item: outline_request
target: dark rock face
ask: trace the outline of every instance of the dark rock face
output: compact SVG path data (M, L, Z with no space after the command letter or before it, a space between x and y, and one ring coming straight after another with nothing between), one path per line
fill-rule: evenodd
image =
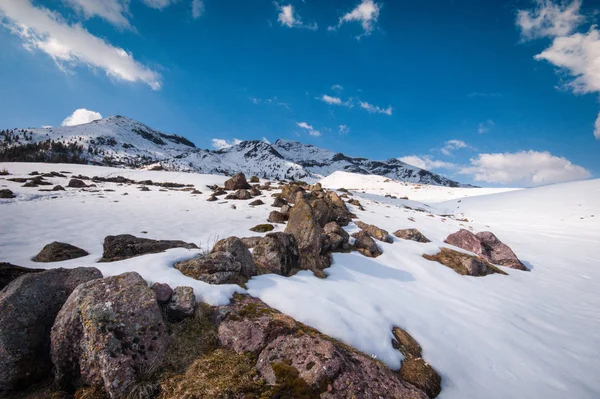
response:
M393 239L389 235L387 231L378 227L374 225L367 224L360 221L357 221L355 224L362 230L368 233L372 237L380 241L388 243L393 243Z
M492 263L520 270L527 271L525 265L519 260L510 247L503 243L492 233L488 231L480 232L475 235L467 229L462 229L448 236L445 242L463 249L473 252Z
M423 243L427 243L431 241L426 237L418 230L414 228L409 228L411 229L405 229L397 230L397 231L393 233L396 237L407 240L410 240Z
M337 193L333 191L328 191L325 195L325 199L330 208L330 212L329 221L333 221L337 222L340 226L347 226L351 221L353 216L349 211L346 206L343 200L339 197Z
M282 206L287 204L287 201L279 197L275 197L274 201L272 205L274 207L282 207Z
M32 260L36 262L54 262L61 261L83 257L89 255L89 253L82 249L67 243L54 242L45 246Z
M355 240L354 247L362 254L368 257L376 257L382 254L376 243L370 235L364 231L360 231L360 232L352 234L352 236Z
M197 249L198 247L194 244L176 240L155 240L143 238L139 238L129 234L112 236L106 236L103 244L104 250L103 256L99 262L109 262L126 259L146 254L163 252L168 249L177 248Z
M225 180L224 186L225 190L251 189L251 187L249 183L248 183L244 174L240 172L236 174L231 178L226 181Z
M174 267L182 272L186 276L211 284L244 284L248 278L242 275L242 264L234 258L232 254L228 252L212 252L206 256L202 256L183 261L175 264Z
M168 343L168 334L154 293L139 274L132 272L92 281L76 288L60 311L51 332L51 347L52 361L55 367L55 377L58 384L66 388L75 388L83 385L90 386L103 387L111 398L122 398L128 394L132 386L139 378L139 372L157 364L161 365Z
M248 190L244 189L239 189L234 193L230 194L225 197L225 199L240 200L247 200L252 198L252 196Z
M300 255L300 265L302 269L309 270L322 270L324 265L320 256L323 230L319 224L310 205L305 200L299 200L290 212L289 219L285 232L293 235L297 242Z
M249 203L250 206L257 206L262 205L265 203L262 200L258 199L256 200L255 200Z
M252 231L261 233L268 232L272 231L274 228L274 226L270 224L260 224L250 229Z
M12 281L23 275L30 273L42 272L45 269L34 269L18 266L8 263L4 262L0 262L0 291L5 287Z
M280 397L326 398L330 399L355 398L377 399L382 398L415 399L423 399L427 397L422 391L402 381L398 375L381 363L330 338L270 308L259 300L245 296L236 296L232 304L219 308L218 313L223 315L218 328L219 341L222 346L238 353L250 352L258 356L256 367L261 377L269 384L282 384L282 374L294 380L297 388L302 388L302 394L295 396L291 393Z
M71 178L69 182L67 186L67 187L74 188L84 188L88 186L82 180L74 178Z
M211 253L218 252L227 252L231 254L235 260L241 264L240 274L244 277L249 278L257 274L257 269L250 252L242 240L237 237L231 237L217 241L211 252Z
M60 185L57 185L52 188L52 191L65 191L65 188Z
M60 268L19 276L0 292L0 391L22 388L38 381L48 376L52 365L50 358L50 331L57 315L70 294L79 285L103 276L97 268L86 268L64 269Z
M168 284L162 283L154 283L151 287L151 288L155 293L157 302L162 303L167 303L171 298L173 294L173 290Z
M181 321L193 315L195 310L196 300L194 294L193 288L189 287L183 287L176 287L166 307L168 317L173 320L177 321Z
M16 196L11 190L7 189L1 189L0 192L0 199L11 199L16 197Z
M425 254L422 257L428 260L436 261L452 269L459 274L473 276L484 276L495 273L507 274L484 259L447 248L442 248L440 252L433 256Z
M271 223L285 223L288 219L288 217L282 213L278 211L271 211L269 215L267 221Z
M298 245L293 235L279 232L277 233L270 233L261 239L254 249L252 255L255 262L263 273L276 273L284 276L288 276L292 270L300 267Z
M328 250L333 252L338 251L346 251L350 250L349 239L349 235L340 225L335 222L328 222L324 228L324 232L327 236L328 240Z
M212 195L211 196L210 195L208 199L207 197L207 201L210 202L216 201L219 199L216 196Z

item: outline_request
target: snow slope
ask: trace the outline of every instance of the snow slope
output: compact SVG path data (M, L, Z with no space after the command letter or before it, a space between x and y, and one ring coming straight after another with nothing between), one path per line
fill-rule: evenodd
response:
M391 347L391 327L396 325L408 330L422 345L425 359L442 374L443 388L440 398L600 398L600 269L596 254L600 233L600 179L487 195L472 189L441 190L437 187L422 185L417 194L433 199L428 203L418 202L414 195L405 200L382 197L388 188L360 175L344 175L343 186L359 190L353 193L365 207L365 212L350 206L363 222L375 224L391 232L401 228L416 227L432 240L428 245L395 239L393 244L379 243L385 254L373 260L356 253L336 254L324 280L304 271L292 277L262 275L248 281L248 292L278 309L397 368L402 355ZM116 190L94 193L75 191L45 193L0 179L0 187L6 186L18 194L15 200L0 200L0 260L26 266L60 267L97 266L106 276L134 269L148 280L193 286L198 298L213 304L226 303L233 291L244 291L236 286L212 286L184 277L171 265L198 252L179 249L118 262L96 264L102 253L102 241L105 235L127 233L157 239L179 239L200 244L212 242L217 237L258 235L247 229L265 221L272 207L268 205L254 208L239 200L234 211L228 204L206 202L205 184L221 183L225 177L169 172L126 170L94 166L0 163L0 171L4 168L18 176L34 171L64 170L82 174L192 183L205 194L195 196L183 191L139 192L135 187L101 183L98 188ZM492 231L512 248L532 271L524 272L504 268L509 276L495 275L478 278L461 276L439 264L422 259L422 253L434 254L441 247L446 236L462 227ZM45 244L55 240L66 241L90 251L89 257L54 264L37 264L30 260ZM66 179L50 179L64 185ZM455 217L445 216L451 211L456 211ZM357 231L353 223L346 230Z
M180 136L164 134L134 120L121 116L115 116L76 126L35 129L18 129L0 132L0 159L9 161L89 163L97 165L128 167L141 167L151 164L159 164L167 170L232 175L242 170L246 174L273 178L315 180L339 170L365 174L374 174L411 182L458 187L459 183L430 172L406 164L396 159L377 161L352 157L297 142L278 140L272 145L263 141L245 141L231 147L215 151L198 149L188 140ZM69 148L50 148L51 142L63 144Z

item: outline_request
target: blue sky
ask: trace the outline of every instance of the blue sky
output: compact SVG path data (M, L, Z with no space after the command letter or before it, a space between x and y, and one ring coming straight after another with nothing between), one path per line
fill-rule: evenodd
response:
M600 35L596 27L600 1L558 3L548 0L482 1L478 0L394 1L353 0L345 1L290 0L278 2L265 0L0 0L0 84L2 88L1 127L57 126L76 109L86 108L105 117L121 113L165 132L184 135L203 148L237 139L292 139L357 156L379 159L397 157L461 181L484 185L508 185L529 186L600 176L600 125L598 97L600 90Z

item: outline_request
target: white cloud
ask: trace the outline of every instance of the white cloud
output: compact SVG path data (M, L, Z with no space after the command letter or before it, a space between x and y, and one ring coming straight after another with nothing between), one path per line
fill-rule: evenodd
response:
M347 125L343 124L338 126L339 132L339 134L345 134L349 133L350 129Z
M310 24L304 24L301 19L294 10L294 7L290 4L282 6L280 7L278 3L274 3L279 12L278 17L278 21L282 26L286 26L292 28L304 28L317 31L318 27L316 23Z
M341 92L344 89L343 86L342 86L338 84L335 84L331 86L331 89L337 92Z
M214 138L213 140L212 138L212 146L217 150L225 149L239 144L243 142L242 140L235 138L232 141L228 142L227 140Z
M341 17L337 26L330 26L327 30L335 30L345 23L350 22L360 22L364 32L356 38L359 39L364 36L367 36L371 34L377 22L380 13L381 5L371 0L361 0L361 3L351 11Z
M148 6L149 7L161 10L171 5L176 3L178 0L142 0L144 4Z
M584 21L584 17L580 14L581 0L575 0L571 3L556 3L551 0L536 0L537 8L533 10L519 10L517 14L517 25L520 29L523 40L528 40L543 37L551 37L564 36L570 34Z
M205 11L205 5L203 0L192 0L192 15L194 19L200 18L204 13Z
M88 110L84 108L76 110L62 122L61 126L72 126L84 124L92 122L92 121L102 119L101 114L97 112Z
M143 82L147 84L154 90L159 90L161 86L161 79L160 75L135 60L131 54L122 49L111 45L102 39L91 34L79 24L71 25L57 14L46 9L33 6L30 0L1 0L0 5L0 17L4 16L4 23L0 25L7 27L13 34L17 35L23 40L25 48L32 51L36 49L50 55L61 70L67 70L69 66L83 65L104 70L109 77L119 80L130 82Z
M600 139L600 113L599 113L597 118L595 122L594 131L594 136L598 139Z
M97 16L120 28L132 29L128 18L129 14L128 8L129 4L129 0L63 0L64 3L72 8L87 19Z
M442 161L434 160L429 156L422 156L412 155L399 158L398 159L403 162L416 167L427 170L442 169L453 169L457 166L451 163Z
M263 136L262 141L267 144L271 144L271 143L265 136L264 138Z
M350 99L344 102L338 97L330 96L325 94L320 97L316 98L331 105L345 106L351 108L353 107L352 102L352 100Z
M317 130L314 129L313 126L305 122L297 122L297 126L308 131L311 136L317 137L321 136L321 133Z
M554 156L548 152L539 152L531 150L513 153L480 154L475 158L470 159L471 166L460 169L459 173L472 176L475 181L494 183L533 186L585 179L591 177L591 173L582 167L573 164L565 158Z
M495 125L495 122L489 119L485 121L478 124L478 133L481 134L489 132Z
M385 114L391 116L393 110L391 106L388 106L388 108L381 108L381 107L370 104L367 102L360 101L360 107L366 110L370 113L374 113Z
M468 144L461 140L454 139L446 142L440 151L446 156L450 156L454 150L465 148L469 148L470 147Z

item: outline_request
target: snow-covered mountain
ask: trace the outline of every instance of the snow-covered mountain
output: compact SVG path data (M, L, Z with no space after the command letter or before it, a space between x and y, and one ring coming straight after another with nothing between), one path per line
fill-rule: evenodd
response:
M51 162L86 163L100 165L130 167L136 168L156 164L167 170L231 175L239 171L260 177L290 179L321 178L337 171L384 176L395 180L443 186L458 187L467 186L441 176L394 159L379 161L353 157L294 141L278 140L272 144L257 140L245 141L231 147L215 151L196 148L192 142L181 136L166 134L155 130L144 124L122 116L114 116L82 125L62 127L29 129L13 129L0 131L0 161Z

